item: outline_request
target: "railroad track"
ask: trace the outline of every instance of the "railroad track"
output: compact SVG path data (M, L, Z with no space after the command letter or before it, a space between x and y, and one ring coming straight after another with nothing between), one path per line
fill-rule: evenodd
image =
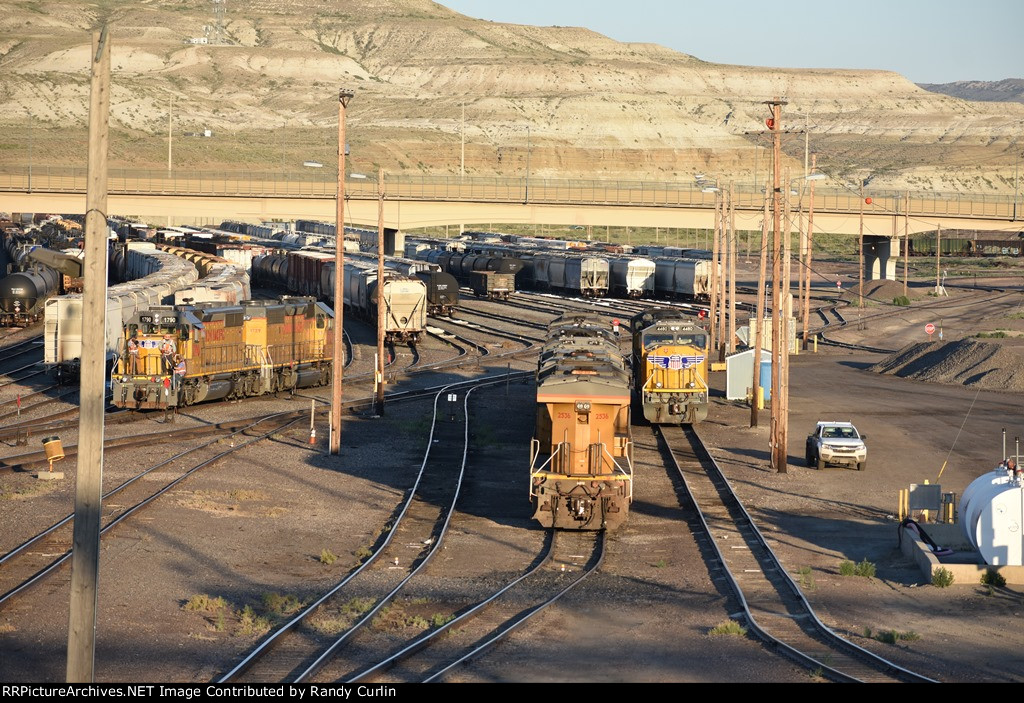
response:
M105 513L100 534L104 535L124 520L133 515L200 470L245 447L281 431L304 416L300 411L270 415L245 421L237 429L213 431L208 428L197 428L189 436L201 436L216 434L216 438L179 453L150 467L103 495L101 502ZM25 541L0 558L1 607L17 596L21 595L53 574L71 558L73 513ZM183 471L154 492L149 485L137 482L154 471L186 457L203 452L211 454ZM254 432L255 436L234 441L228 449L220 449L214 445L224 439ZM120 502L114 505L108 500L116 496ZM271 429L256 429L269 422Z
M423 460L414 483L394 517L382 532L372 552L362 564L267 638L220 679L220 683L235 682L308 681L336 657L341 649L361 632L373 619L436 554L445 538L463 482L469 446L469 395L477 389L500 381L474 381L462 396L462 420L454 422L445 417L450 410L444 400L456 386L445 385L434 396L432 424ZM351 618L339 634L329 636L316 628L317 618L340 617L353 593L362 590L385 594L374 599L373 605Z
M883 354L891 354L897 350L842 342L827 337L825 331L846 326L851 323L841 311L841 309L851 309L850 304L836 302L815 309L823 324L817 328L809 329L808 334L819 334L823 344L852 350ZM996 294L986 298L958 303L943 299L917 304L914 308L940 307L944 311L963 306L975 306L981 303L991 302L1010 295L1019 295L1019 292L996 288L978 288ZM900 313L906 309L902 307L891 307L878 312L863 315L863 309L857 320L858 324Z
M756 526L722 472L693 429L688 427L660 426L666 458L679 474L704 526L704 538L717 557L712 566L713 571L720 569L742 610L735 616L772 649L826 678L838 682L935 682L928 678L900 667L838 636L821 621Z
M445 679L504 640L598 570L603 561L606 543L605 531L570 532L548 530L545 549L527 571L477 603L465 609L455 618L418 638L396 652L360 671L341 677L346 682L437 682Z
M0 350L0 365L5 365L16 359L26 355L40 352L42 348L43 343L41 335L7 346ZM5 372L6 373L13 373L21 368Z

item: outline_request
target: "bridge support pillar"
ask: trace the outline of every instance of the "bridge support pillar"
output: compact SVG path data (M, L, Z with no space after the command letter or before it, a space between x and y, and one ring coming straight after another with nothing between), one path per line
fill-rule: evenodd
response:
M870 235L864 235L864 280L896 280L896 266L900 253L900 242L898 237L894 237Z

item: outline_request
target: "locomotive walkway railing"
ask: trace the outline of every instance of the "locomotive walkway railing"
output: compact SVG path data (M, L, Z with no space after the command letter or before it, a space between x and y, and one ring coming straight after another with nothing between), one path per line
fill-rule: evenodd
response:
M620 205L683 208L713 208L718 194L692 182L523 178L387 175L386 194L390 200L413 200L578 205ZM109 169L108 188L111 195L169 195L280 198L334 198L337 186L336 173L232 171ZM889 190L865 190L870 202L865 208L871 215L888 214L1017 220L1024 217L1024 199L1007 194L968 194L926 191L908 193ZM0 192L85 193L86 169L81 167L27 166L0 166ZM814 207L816 212L859 213L860 195L852 189L816 187ZM747 183L734 186L734 204L739 209L758 210L763 207L764 189ZM352 199L377 199L377 183L371 178L347 179L346 196Z

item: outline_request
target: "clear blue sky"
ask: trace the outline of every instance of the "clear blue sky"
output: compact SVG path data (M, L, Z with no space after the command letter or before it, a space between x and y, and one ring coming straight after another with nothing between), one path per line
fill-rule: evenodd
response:
M854 2L791 0L775 3L764 0L618 0L439 0L443 5L468 16L492 21L543 26L582 26L619 41L654 43L716 63L803 68L891 69L918 83L942 83L963 80L998 80L1006 78L1024 78L1024 0L861 0Z

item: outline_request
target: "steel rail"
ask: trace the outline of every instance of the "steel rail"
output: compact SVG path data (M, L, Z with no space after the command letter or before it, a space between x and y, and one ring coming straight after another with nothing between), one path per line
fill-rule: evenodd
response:
M837 654L847 657L861 665L875 680L880 675L890 682L936 682L929 678L901 667L841 637L823 623L773 551L714 458L694 429L660 427L661 435L669 455L693 503L710 545L714 551L734 595L741 605L746 622L758 637L796 662L839 682L862 682L860 678L831 664L821 661ZM758 570L770 584L783 610L789 611L785 604L798 608L799 614L786 618L797 627L807 639L831 647L830 655L816 658L772 634L766 626L757 620L737 576L732 570L707 518L708 506L700 504L697 491L678 462L672 440L672 436L684 436L695 449L695 458L711 484L712 500L717 500L727 515L719 517L732 523L745 542L749 552L759 565ZM782 593L766 574L776 574L788 593ZM808 634L798 622L808 623L813 635Z
M480 656L508 637L517 630L588 578L599 569L603 562L607 538L605 530L595 532L596 538L592 556L587 562L593 564L590 568L581 572L578 578L574 580L553 596L526 612L519 618L509 623L499 632L489 639L430 676L424 679L423 683L437 682L452 672L455 668Z
M223 451L193 467L177 478L143 500L121 513L105 525L100 531L101 537L121 522L145 507L196 472L214 463L220 459L245 447L281 431L301 418L287 418L294 413L279 413L262 419L227 436L233 436L269 420L283 416L284 424L236 446ZM0 595L0 605L36 585L70 559L72 555L72 549L68 548L63 555L15 587ZM16 548L0 559L1 564L14 556L23 552L34 543L73 520L74 515L69 515L50 528ZM183 455L200 450L215 442L208 442L162 462L118 487L115 491L121 490L151 471Z
M414 482L405 499L399 506L397 515L389 520L387 534L383 541L364 562L263 640L228 672L216 680L217 684L236 681L273 648L281 643L283 639L338 594L342 589L376 562L389 546L413 503L430 459L439 410L441 396L454 389L482 387L500 382L505 378L490 378L482 381L478 379L440 386L434 389L433 419L424 457ZM420 565L401 581L399 587L383 598L379 604L321 652L314 662L298 674L295 682L307 678L326 663L349 636L366 622L416 573L425 565L443 540L443 536L449 522L458 493L458 488L448 509L441 533L436 537ZM464 435L463 465L460 471L460 484L468 449L468 414L464 413L466 424ZM376 397L369 397L367 402L374 403ZM464 403L468 403L468 392L464 398Z

